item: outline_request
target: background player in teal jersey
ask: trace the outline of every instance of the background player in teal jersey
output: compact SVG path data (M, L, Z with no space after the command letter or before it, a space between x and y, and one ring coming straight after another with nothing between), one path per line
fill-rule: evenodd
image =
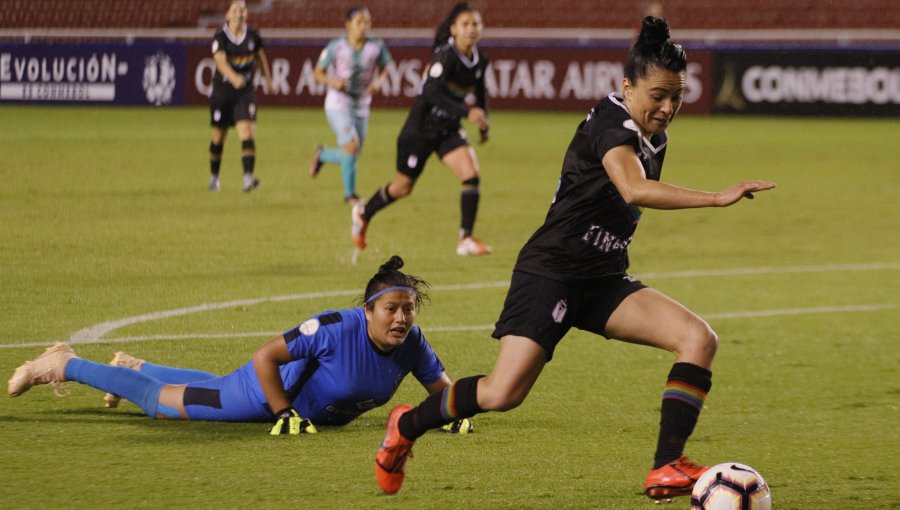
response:
M20 366L8 382L8 392L12 397L20 395L35 385L76 381L126 398L140 407L148 416L164 419L252 422L276 421L271 434L315 432L315 425L344 425L365 412L388 402L405 376L411 373L431 393L441 392L451 382L442 364L415 323L417 311L427 298L425 280L398 271L404 265L401 257L393 256L367 284L361 307L323 312L265 343L253 355L251 360L230 374L220 377L206 372L157 365L117 353L115 365L96 363L79 358L67 344L57 342L36 359ZM467 431L470 425L464 422L462 431Z
M347 36L332 40L321 53L314 71L315 81L328 86L325 101L325 113L330 125L336 136L339 148L325 148L320 145L316 147L315 155L310 167L310 175L316 178L324 163L340 164L343 178L344 200L351 205L359 201L355 191L358 158L367 132L372 96L380 87L386 75L386 67L391 61L391 56L382 39L367 36L371 26L371 16L367 7L359 6L350 9L345 18Z

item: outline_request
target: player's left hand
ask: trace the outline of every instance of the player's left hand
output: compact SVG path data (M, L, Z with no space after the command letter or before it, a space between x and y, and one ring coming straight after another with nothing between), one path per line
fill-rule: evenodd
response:
M317 433L317 430L310 420L301 417L295 409L289 407L279 412L276 416L276 422L270 432L271 435L284 435L282 434L298 435L302 433Z
M443 432L454 434L468 434L474 432L474 423L468 418L464 418L455 421L443 426L440 430Z
M479 140L479 144L483 144L487 142L490 138L489 133L489 128L480 128L479 131L480 138Z

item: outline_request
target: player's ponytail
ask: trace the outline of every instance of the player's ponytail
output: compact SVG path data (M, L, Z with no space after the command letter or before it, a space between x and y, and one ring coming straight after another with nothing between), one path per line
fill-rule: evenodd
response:
M640 78L644 78L649 68L655 67L677 73L685 71L687 66L687 57L681 45L670 42L669 28L665 19L648 16L643 19L641 30L634 43L624 69L624 75L630 82L634 83Z
M458 16L465 12L474 12L477 10L465 2L458 2L451 10L438 27L437 27L433 44L433 50L435 50L448 42L451 36L450 28L455 22Z
M385 290L394 288L409 289L415 293L416 307L418 308L429 301L426 291L429 285L425 280L399 271L404 265L404 261L400 256L394 255L386 262L380 266L378 272L371 278L366 287L364 295L360 302L366 307L371 309L377 297Z

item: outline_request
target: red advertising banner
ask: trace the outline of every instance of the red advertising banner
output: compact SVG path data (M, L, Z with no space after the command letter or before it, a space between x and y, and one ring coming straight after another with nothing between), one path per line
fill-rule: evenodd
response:
M492 62L486 77L490 108L497 109L586 111L600 99L621 88L627 50L576 46L544 47L482 46ZM313 80L313 70L322 46L269 44L266 48L275 84L274 90L268 90L259 73L255 79L260 104L287 106L322 106L326 89ZM417 94L422 73L429 60L431 49L424 44L412 46L407 43L402 46L391 46L392 61L380 95L374 97L373 106L409 108ZM713 86L710 51L689 51L690 64L687 71L687 89L682 113L709 114L712 108ZM187 48L187 78L185 102L190 105L206 104L211 88L214 64L207 46L196 45Z

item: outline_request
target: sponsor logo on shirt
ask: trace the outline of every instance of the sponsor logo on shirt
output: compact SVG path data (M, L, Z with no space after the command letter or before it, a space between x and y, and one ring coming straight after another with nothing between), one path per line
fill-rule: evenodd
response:
M591 224L590 228L581 238L582 241L603 253L607 253L626 250L632 240L632 236L625 240L621 240L616 236L599 225Z

